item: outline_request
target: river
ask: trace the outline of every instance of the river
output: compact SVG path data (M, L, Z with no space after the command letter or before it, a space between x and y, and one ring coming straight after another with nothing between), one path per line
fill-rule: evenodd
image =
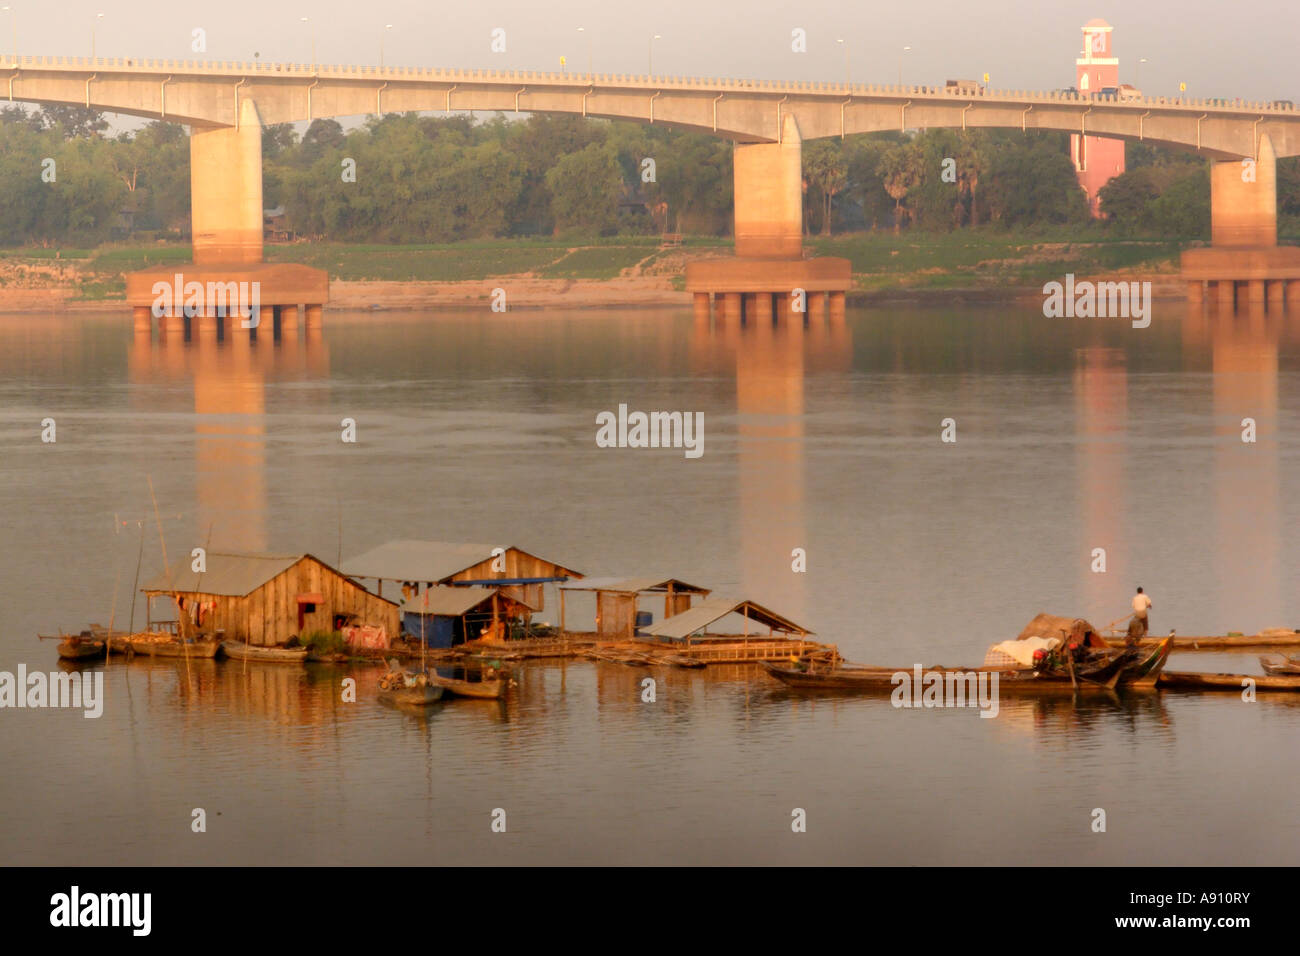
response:
M687 309L327 313L325 327L291 342L140 339L125 315L0 315L0 671L56 669L55 647L35 634L144 617L131 585L162 568L159 522L172 560L196 547L311 553L330 564L396 537L512 544L592 575L662 574L756 601L808 627L852 660L893 665L975 663L1042 609L1105 624L1125 613L1136 585L1151 594L1153 631L1195 635L1300 625L1296 594L1300 497L1300 336L1295 325L1256 315L1222 321L1164 302L1146 330L1118 321L1046 319L1035 307L854 308L844 324L772 329L700 326ZM1300 853L1299 700L1151 693L1088 701L1004 699L994 720L973 709L894 709L888 699L800 697L751 667L656 672L588 662L524 664L508 702L446 702L419 716L377 703L373 667L268 668L224 662L107 664L102 718L70 710L0 709L0 858L10 863L123 864L454 863L1292 864ZM597 447L597 414L627 408L704 413L703 451ZM1175 654L1170 669L1260 672L1253 654ZM358 702L341 702L340 680L357 677ZM791 832L794 810L805 811L807 832ZM642 701L645 677L657 679L655 701ZM43 419L55 420L56 441L42 441ZM192 831L194 809L205 811L206 833ZM340 440L350 417L357 441Z

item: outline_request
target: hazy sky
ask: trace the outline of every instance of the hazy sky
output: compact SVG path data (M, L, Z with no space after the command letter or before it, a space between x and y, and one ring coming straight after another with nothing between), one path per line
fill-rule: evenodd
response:
M654 44L655 73L783 79L843 79L843 38L847 39L854 82L896 82L901 48L905 82L932 83L990 73L993 86L1038 89L1073 85L1082 24L1099 15L1112 23L1123 82L1134 82L1137 57L1145 57L1139 85L1148 92L1173 92L1185 80L1190 95L1300 100L1300 0L1256 0L1226 4L1219 0L1131 0L1098 4L1034 0L915 0L901 3L753 0L544 0L432 0L233 0L199 3L182 0L0 0L15 12L0 14L0 48L10 53L12 21L20 54L83 55L90 53L91 24L98 12L97 46L99 55L223 59L309 61L313 29L318 63L376 63L383 32L386 64L553 70L566 53L570 70L586 71L588 36L596 71L645 73L649 36L662 35ZM507 53L490 53L490 30L506 29ZM206 30L207 55L189 52L194 27ZM791 52L791 29L807 30L808 53Z

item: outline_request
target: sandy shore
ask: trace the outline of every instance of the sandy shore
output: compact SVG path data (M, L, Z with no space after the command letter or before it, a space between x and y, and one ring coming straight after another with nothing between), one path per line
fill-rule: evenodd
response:
M690 307L692 294L674 289L672 279L665 276L633 276L602 280L590 279L571 280L505 276L491 279L445 282L367 281L331 281L329 309L358 311L367 310L414 311L434 307L489 307L496 289L504 290L508 309L556 308ZM856 290L848 294L850 304L905 303L920 305L992 304L1021 301L1042 301L1041 286L974 286L966 288L916 288L892 287L876 290ZM122 299L77 301L75 286L55 285L28 288L0 287L0 313L92 312L99 313L124 313L127 307ZM1114 275L1117 281L1152 281L1152 295L1161 299L1185 297L1185 285L1175 275ZM1113 277L1091 277L1100 280Z

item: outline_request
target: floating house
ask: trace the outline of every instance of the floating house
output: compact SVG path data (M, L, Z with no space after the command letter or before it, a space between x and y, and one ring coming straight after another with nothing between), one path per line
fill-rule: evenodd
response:
M808 639L813 632L782 616L751 601L724 597L714 597L640 631L638 640L659 644L673 644L677 653L708 661L745 661L782 659L792 654L799 655L822 646ZM709 628L731 619L727 628L710 633Z
M638 629L653 622L652 612L638 610L638 599L644 595L663 595L663 619L674 617L690 609L695 598L704 599L711 593L709 589L690 584L674 578L642 577L601 577L560 584L561 605L560 622L561 631L565 629L564 599L567 592L594 592L596 601L595 632L599 640L634 639Z
M205 554L204 570L196 573L188 556L140 589L147 595L149 626L152 630L154 599L166 598L175 606L178 620L188 620L187 627L206 632L224 631L224 637L255 645L280 645L297 636L317 631L365 629L378 636L381 647L401 632L397 604L369 592L365 587L310 554L284 555L210 551Z
M543 585L584 577L581 573L513 546L414 540L394 540L342 562L343 572L353 578L376 580L378 594L382 596L387 583L404 598L413 597L421 587L448 586L482 586L499 588L502 594L536 611L544 610Z
M411 638L424 641L428 647L449 648L473 640L498 640L508 633L510 622L514 620L526 621L535 609L504 593L502 588L478 586L453 586L435 585L403 600L400 606L403 632Z

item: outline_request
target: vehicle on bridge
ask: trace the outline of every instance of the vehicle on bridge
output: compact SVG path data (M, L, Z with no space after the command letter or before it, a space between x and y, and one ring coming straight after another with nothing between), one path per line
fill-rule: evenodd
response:
M984 89L978 80L962 79L950 79L946 81L944 93L959 95L983 95Z
M1129 101L1140 100L1143 94L1141 90L1130 84L1121 84L1118 88L1118 98L1122 101Z

